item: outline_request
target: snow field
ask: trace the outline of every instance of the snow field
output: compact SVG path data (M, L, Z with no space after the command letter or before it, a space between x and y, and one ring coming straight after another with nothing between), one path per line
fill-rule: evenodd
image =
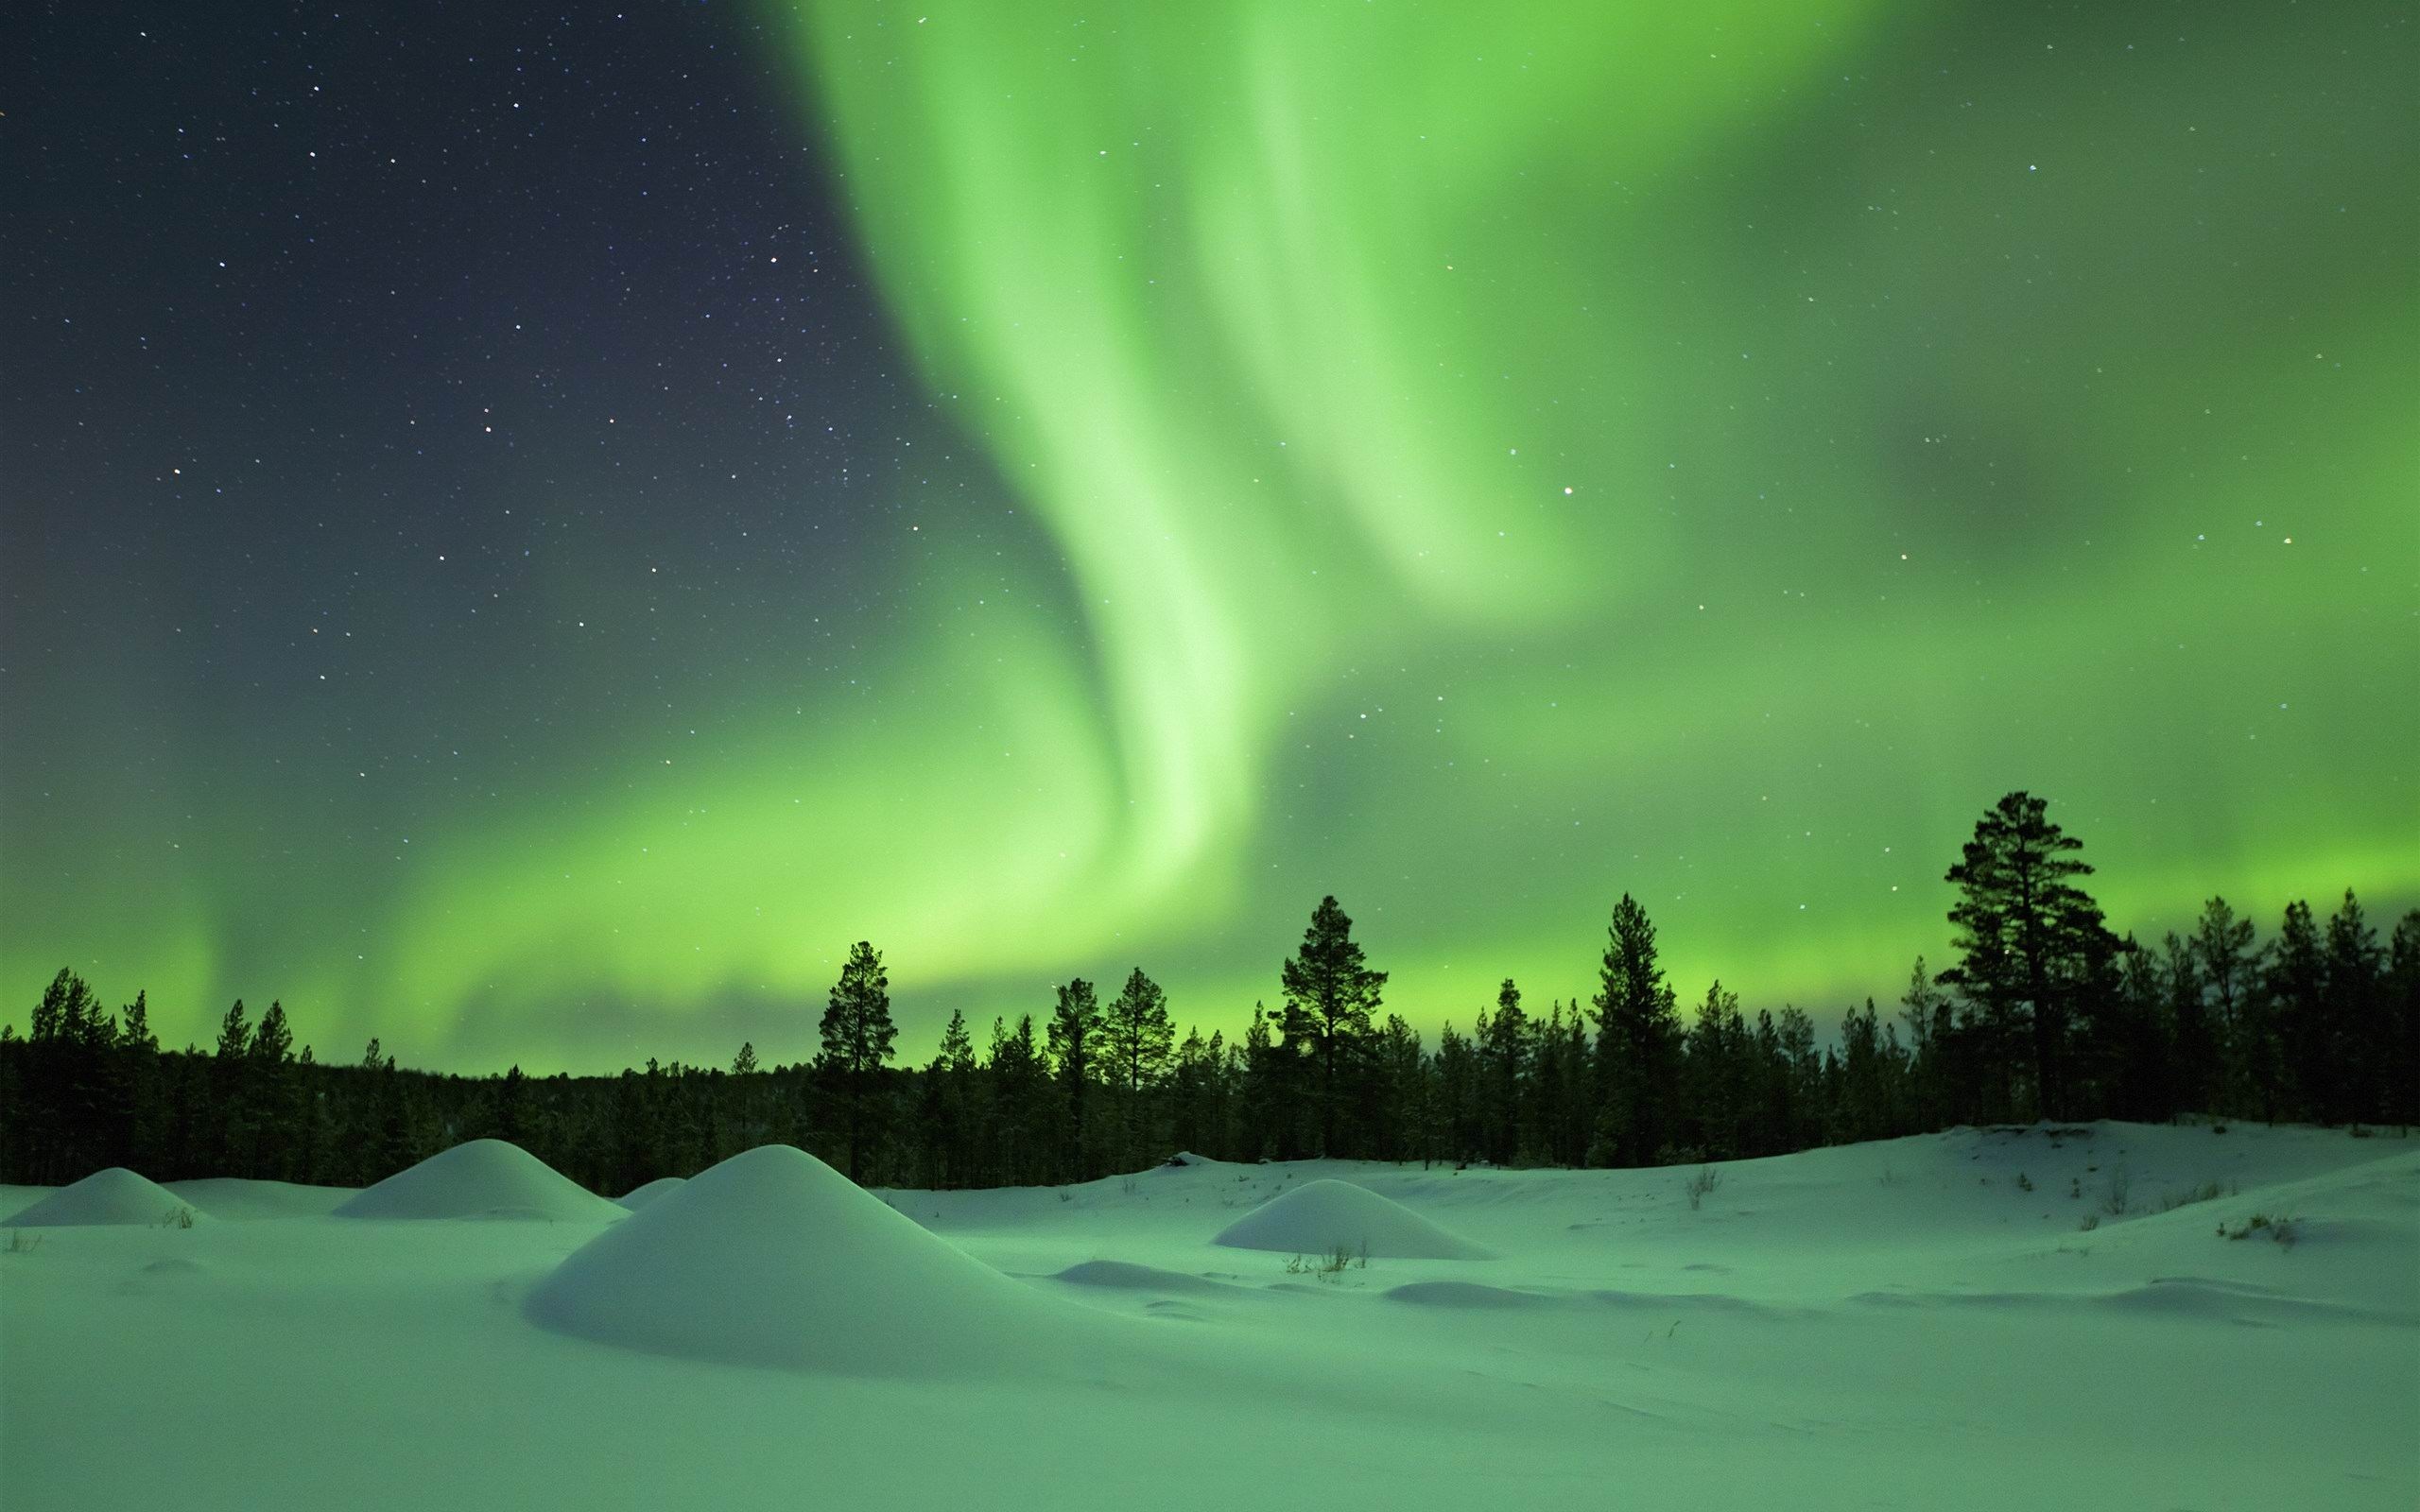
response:
M641 1212L533 1222L331 1222L321 1190L215 1182L221 1220L187 1230L143 1226L11 1228L37 1246L0 1255L0 1463L9 1504L508 1508L729 1505L1467 1508L1483 1504L1970 1508L2410 1508L2420 1487L2420 1147L2391 1133L2105 1125L2076 1130L1970 1130L1730 1164L1694 1211L1683 1188L1691 1172L1456 1171L1323 1162L1168 1167L1059 1190L861 1194L799 1151L757 1150L701 1175ZM1288 1269L1292 1254L1216 1244L1240 1219L1284 1215L1320 1182L1344 1181L1493 1253L1493 1260L1390 1259L1321 1276ZM53 1195L0 1190L0 1213Z

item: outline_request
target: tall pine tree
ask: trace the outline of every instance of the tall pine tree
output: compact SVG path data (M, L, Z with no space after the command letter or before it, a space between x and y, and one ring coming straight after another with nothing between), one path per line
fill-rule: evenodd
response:
M890 1014L887 973L880 955L866 940L854 945L829 997L820 1026L821 1048L816 1065L840 1117L850 1178L860 1182L866 1154L873 1148L881 1129L882 1074L892 1055L896 1029Z
M1340 1155L1339 1118L1345 1078L1357 1070L1372 1033L1372 1012L1379 1006L1387 973L1367 968L1363 951L1351 937L1352 922L1332 895L1322 898L1296 954L1282 964L1281 980L1286 1006L1288 1038L1306 1040L1319 1069L1320 1154Z
M1940 975L1983 1007L2000 1061L2002 1091L2011 1093L2012 1069L2020 1058L2030 1063L2035 1114L2054 1120L2065 1116L2069 1026L2090 993L2109 986L2108 971L2120 947L2104 926L2100 910L2075 882L2093 869L2073 855L2083 845L2047 817L2047 801L2021 791L2007 794L1980 820L1945 879L1959 888L1959 900L1948 914L1962 956L1960 967Z
M1600 988L1593 1001L1598 1026L1597 1059L1599 1115L1591 1164L1638 1166L1655 1163L1669 1135L1669 1116L1681 1034L1674 994L1660 967L1654 927L1642 907L1626 892L1614 909L1600 968Z

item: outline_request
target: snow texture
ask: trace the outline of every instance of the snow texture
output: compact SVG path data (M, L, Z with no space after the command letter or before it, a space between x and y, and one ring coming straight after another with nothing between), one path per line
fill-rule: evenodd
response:
M558 1224L480 1222L484 1192L466 1219L370 1224L327 1217L328 1190L231 1181L179 1184L218 1220L164 1232L145 1204L131 1226L9 1228L0 1243L0 1452L8 1507L494 1512L812 1503L858 1509L1150 1507L1155 1512L1302 1506L1444 1512L1508 1506L2064 1511L2407 1512L2420 1503L2420 1138L2325 1129L2107 1125L1964 1130L1722 1164L1720 1185L1690 1206L1687 1170L1452 1170L1352 1162L1168 1167L1061 1188L863 1194L797 1150L761 1149L705 1173L636 1214L598 1200ZM1292 1255L1215 1244L1235 1220L1285 1214L1323 1178L1353 1186L1495 1253L1492 1263L1392 1258L1305 1275ZM0 1212L26 1213L98 1185L0 1189Z

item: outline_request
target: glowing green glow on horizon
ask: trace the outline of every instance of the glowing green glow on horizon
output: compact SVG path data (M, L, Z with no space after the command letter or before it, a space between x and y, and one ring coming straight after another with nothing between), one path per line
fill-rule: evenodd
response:
M181 1038L237 990L440 1061L611 1067L649 1054L725 1060L747 1022L769 1061L809 1053L815 1008L854 938L886 950L913 1061L949 1012L1043 1011L1048 980L1152 970L1181 1021L1236 1031L1322 892L1339 894L1409 1017L1463 1020L1511 973L1539 1001L1588 992L1610 902L1630 889L1654 915L1685 1002L1718 972L1753 1008L1896 993L1911 955L1944 949L1942 872L1978 813L2010 787L2048 794L2119 929L2176 928L2214 890L2272 924L2285 899L2359 888L2377 916L2420 902L2420 317L2407 43L2355 49L2309 15L2174 43L2116 16L2031 20L1869 4L1428 6L1282 0L1128 5L872 0L766 8L922 381L1065 569L1003 563L931 514L875 696L804 700L771 676L726 695L738 738L668 765L635 738L553 796L435 835L406 879L314 898L203 870L107 918L9 882L6 988L26 1004L55 956L92 962L106 995L147 984Z

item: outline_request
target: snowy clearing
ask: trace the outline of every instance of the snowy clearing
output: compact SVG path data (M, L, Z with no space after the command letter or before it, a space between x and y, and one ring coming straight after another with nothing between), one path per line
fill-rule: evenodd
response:
M387 1182L391 1211L465 1216L372 1219L349 1192L233 1181L172 1183L106 1206L141 1221L7 1228L0 1242L0 1440L9 1504L31 1507L658 1507L679 1505L1305 1507L1588 1506L2411 1508L2420 1491L2420 1145L2392 1133L2105 1124L2080 1129L1966 1130L1724 1165L1716 1171L1451 1171L1343 1162L1240 1166L1202 1160L1067 1188L863 1194L809 1157L771 1146L657 1194L638 1213L554 1186L508 1146L451 1152ZM47 1189L0 1188L0 1214L38 1218ZM1463 1259L1391 1259L1384 1250L1441 1237ZM212 1221L162 1227L160 1189Z

